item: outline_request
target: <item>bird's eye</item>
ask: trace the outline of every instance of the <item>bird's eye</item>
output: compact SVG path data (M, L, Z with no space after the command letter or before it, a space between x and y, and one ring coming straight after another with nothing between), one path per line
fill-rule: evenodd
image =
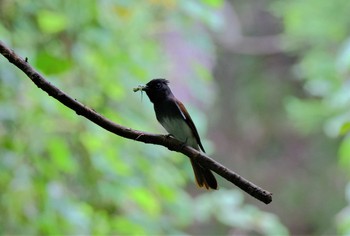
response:
M157 89L161 88L161 83L157 83L155 86L156 90Z

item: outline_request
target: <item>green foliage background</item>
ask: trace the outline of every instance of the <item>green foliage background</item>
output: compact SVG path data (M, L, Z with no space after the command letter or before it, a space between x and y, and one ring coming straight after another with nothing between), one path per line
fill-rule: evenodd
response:
M282 18L285 27L284 42L288 50L299 57L298 63L293 68L297 79L302 82L306 97L295 96L285 98L286 112L302 133L306 135L323 131L328 137L335 138L340 137L340 142L338 153L338 174L345 173L349 179L350 155L349 141L350 99L349 85L350 65L350 46L349 42L350 28L350 20L348 13L350 6L350 2L345 0L329 1L310 1L306 2L298 0L287 3L283 1L278 1L273 6L274 13ZM350 232L350 217L349 206L345 206L333 219L336 225L339 234L347 236ZM349 205L349 183L343 194ZM339 195L336 192L332 194Z
M169 234L251 234L274 235L327 233L350 234L349 188L344 186L350 164L349 70L350 66L349 17L350 4L345 0L284 1L280 0L248 1L232 1L239 11L243 24L249 25L252 9L263 9L276 17L282 34L285 61L267 64L269 56L244 56L235 54L232 62L224 58L225 51L216 37L230 25L225 24L221 9L226 8L223 0L128 0L85 1L39 0L0 0L0 39L24 57L52 83L73 97L110 119L125 126L150 132L164 133L154 118L152 107L148 99L132 92L132 88L153 78L169 76L180 81L172 84L186 101L210 154L227 157L219 161L246 177L253 176L275 194L273 206L263 206L219 178L221 190L210 192L195 189L191 170L187 158L160 147L126 140L111 134L82 118L41 91L15 67L0 56L0 234L128 234L132 235ZM308 160L299 165L300 160L278 159L284 146L287 150L296 138L310 145ZM180 36L194 51L199 50L201 59L186 65L190 71L178 69L179 45L170 40ZM226 140L238 143L234 151L254 156L243 161L230 159L231 153L221 153L223 144ZM228 74L213 73L212 65L217 56L216 71L227 62L226 68L239 67L239 75L233 79ZM262 179L275 171L281 167L280 175ZM328 155L337 149L338 158ZM281 65L291 74L282 74ZM327 188L340 190L331 193ZM233 141L229 137L234 132ZM210 129L216 120L217 125Z
M263 234L286 231L275 216L243 203L242 195L239 191L227 190L202 194L196 198L184 189L187 183L193 189L192 172L185 157L173 154L161 147L149 146L117 137L78 116L41 91L17 69L1 57L0 72L0 121L0 153L0 187L1 191L0 212L0 233L13 234L172 234L195 230L196 224L210 224L209 232L224 232L233 227L257 231ZM132 88L155 77L162 76L169 61L163 54L157 34L162 32L165 23L179 29L184 28L189 39L194 36L193 43L205 42L203 50L211 50L212 44L210 36L202 31L190 31L191 26L199 22L207 24L212 16L209 9L221 6L221 1L85 1L28 1L24 0L16 1L0 1L0 39L21 55L29 58L29 63L42 72L48 80L72 96L115 122L132 128L154 132L163 132L155 120L151 105L132 92ZM204 87L209 85L197 75L196 82Z

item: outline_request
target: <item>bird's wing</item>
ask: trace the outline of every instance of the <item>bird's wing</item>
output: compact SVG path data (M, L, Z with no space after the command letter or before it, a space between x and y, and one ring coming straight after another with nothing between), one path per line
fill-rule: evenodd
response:
M176 99L176 104L181 112L182 115L184 119L191 129L192 130L196 140L200 148L203 152L205 152L204 148L202 144L197 130L194 123L193 122L187 110L183 104L183 103Z

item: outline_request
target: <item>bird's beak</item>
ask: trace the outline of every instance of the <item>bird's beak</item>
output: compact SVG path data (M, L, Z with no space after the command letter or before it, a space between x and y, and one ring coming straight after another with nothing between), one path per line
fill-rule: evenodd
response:
M147 85L139 85L138 87L134 88L133 89L134 92L141 91L147 91L147 87L148 89Z

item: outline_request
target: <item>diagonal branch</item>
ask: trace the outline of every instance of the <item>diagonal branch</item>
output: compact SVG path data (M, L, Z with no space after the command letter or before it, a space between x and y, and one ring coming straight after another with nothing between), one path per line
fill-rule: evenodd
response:
M146 143L160 145L166 147L170 150L182 153L190 158L194 158L203 166L212 170L224 178L237 186L247 193L266 204L270 203L272 200L272 193L265 190L250 182L212 159L205 154L198 151L188 146L183 146L183 143L175 139L165 135L158 135L144 132L125 127L115 123L107 119L93 110L72 98L49 82L47 80L28 64L27 60L20 57L13 51L8 48L1 40L0 42L0 53L12 63L21 70L41 89L45 91L48 95L53 97L66 106L73 110L79 115L83 116L103 128L119 136L129 139Z

